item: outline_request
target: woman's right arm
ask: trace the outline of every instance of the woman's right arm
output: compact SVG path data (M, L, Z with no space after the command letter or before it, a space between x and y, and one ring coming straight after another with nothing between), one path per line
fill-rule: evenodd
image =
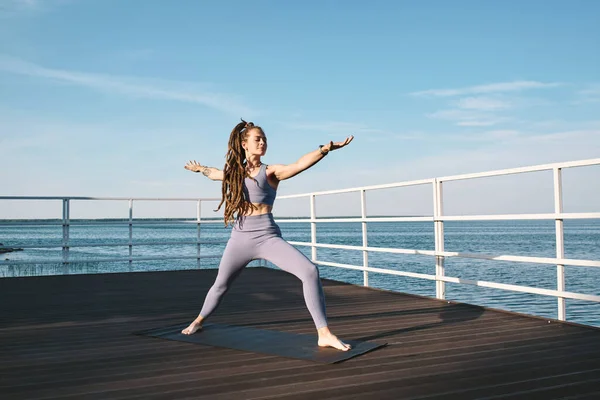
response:
M200 164L194 160L195 161L189 161L184 167L184 168L193 172L200 172L207 177L212 180L219 181L223 181L223 171L213 167L204 166Z

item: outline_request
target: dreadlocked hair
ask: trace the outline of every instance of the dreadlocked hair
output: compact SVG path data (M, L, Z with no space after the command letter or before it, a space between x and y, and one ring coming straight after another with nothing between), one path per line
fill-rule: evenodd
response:
M225 226L227 226L249 210L253 206L246 198L243 188L244 180L247 175L246 168L247 161L245 151L242 146L242 142L247 139L249 131L253 129L259 129L262 133L262 128L256 126L251 122L247 122L242 119L233 129L230 135L223 173L222 190L222 198L220 203L215 211L218 211L225 202L224 219Z

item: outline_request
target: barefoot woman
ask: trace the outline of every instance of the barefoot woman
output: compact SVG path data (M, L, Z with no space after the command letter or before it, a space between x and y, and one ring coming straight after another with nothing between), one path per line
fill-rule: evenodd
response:
M313 166L330 152L348 145L353 140L352 136L339 143L331 142L301 157L297 162L287 165L265 165L260 161L267 151L267 138L260 127L242 120L231 132L224 170L203 166L195 161L188 162L184 168L194 172L201 172L210 179L222 181L222 199L218 209L225 203L224 219L226 225L233 223L232 234L227 244L219 266L217 278L208 293L199 316L181 333L190 335L200 329L203 321L213 313L232 283L246 265L254 259L264 259L297 276L302 282L305 301L318 332L318 345L324 347L333 347L346 352L350 347L332 334L327 325L324 296L317 268L306 256L284 240L271 212L276 195L276 191L280 181L288 179Z

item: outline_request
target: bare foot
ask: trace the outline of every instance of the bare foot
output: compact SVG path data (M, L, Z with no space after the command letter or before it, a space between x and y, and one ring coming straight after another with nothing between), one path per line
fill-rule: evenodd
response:
M181 331L182 334L189 335L193 334L199 330L203 329L202 328L201 322L193 321L188 327Z
M332 334L325 335L319 336L318 343L318 347L332 347L338 349L342 351L347 351L351 349L351 345L347 344L343 342L334 335Z

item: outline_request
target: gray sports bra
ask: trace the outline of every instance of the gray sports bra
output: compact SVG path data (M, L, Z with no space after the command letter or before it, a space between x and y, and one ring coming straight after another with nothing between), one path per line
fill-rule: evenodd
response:
M266 165L262 164L256 177L252 178L248 177L244 178L244 187L243 189L246 196L246 200L252 203L260 203L273 206L276 196L276 190L267 182Z

